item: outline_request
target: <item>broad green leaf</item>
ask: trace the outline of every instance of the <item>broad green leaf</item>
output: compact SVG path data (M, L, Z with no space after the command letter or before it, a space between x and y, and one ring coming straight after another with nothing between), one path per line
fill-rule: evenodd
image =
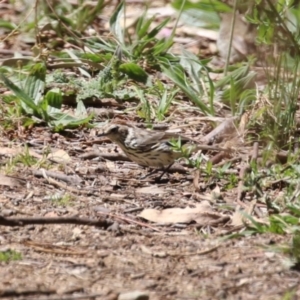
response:
M166 19L152 30L148 35L149 38L151 38L155 37L162 28L169 22L170 18L168 18Z
M25 117L24 119L23 117L23 121L22 123L24 127L30 127L34 125L36 123L34 119L33 121L33 118Z
M234 103L238 103L241 97L242 93L246 90L250 90L252 86L253 80L256 75L256 72L252 71L251 71L243 77L237 78L234 76L231 77L232 73L222 80L222 84L229 82L227 87L223 87L222 99L223 103L228 104L233 104L232 100ZM216 83L217 87L218 83Z
M208 72L206 68L206 61L202 62L204 61L199 60L197 56L183 48L182 51L182 57L180 61L180 63L186 71L193 82L193 86L196 91L200 95L204 94L203 87L203 81L208 81L209 83L210 91L209 89L210 101L210 111L212 115L214 112L213 100L214 98L214 85L212 81L210 79Z
M18 97L22 104L23 109L28 113L33 114L38 114L39 112L39 107L34 103L33 99L29 97L26 93L17 86L2 73L0 71L0 77L6 86L7 87Z
M22 84L24 87L24 92L31 98L32 98L35 104L38 105L41 100L42 102L42 96L44 92L45 84L46 72L46 68L44 63L37 63L31 67L29 74L26 79L24 83Z
M14 24L10 22L6 21L2 19L1 21L0 19L0 28L3 28L11 30L15 29L17 26Z
M53 28L54 30L61 29L61 22L62 22L67 26L71 28L73 28L75 27L74 22L76 22L74 19L74 21L70 18L62 14L56 15L58 14L49 14L48 16L52 19L56 21L59 17L59 22L52 24L56 24L57 26Z
M146 83L148 78L148 74L139 66L136 64L132 62L128 63L121 64L119 67L119 70L125 74L129 76L128 77L134 80L139 82Z
M149 102L145 97L144 91L141 89L137 87L134 87L134 91L135 90L137 95L140 100L142 105L141 104L140 110L137 111L137 113L140 117L145 119L148 122L150 122L151 118L151 108L152 108Z
M183 10L193 9L197 9L210 12L220 12L218 13L224 12L228 12L232 11L232 8L226 4L221 1L215 0L205 0L193 2L188 0L184 2ZM180 9L182 6L182 0L176 0L172 2L172 6L176 9Z
M101 38L102 37L98 37L96 38L90 38L85 42L87 46L96 51L102 50L106 52L114 53L116 49L117 45L113 40L111 40L108 42Z
M151 50L153 52L153 56L157 56L168 51L170 49L174 42L172 37L168 38L170 39L165 40L161 40L155 45L154 46Z
M75 112L75 116L78 118L82 117L86 117L88 115L85 107L83 101L79 101L77 104L77 107Z
M86 124L91 120L93 116L91 115L85 118L81 118L81 119L73 117L73 116L63 113L55 113L57 114L53 114L53 116L55 119L56 120L52 120L49 124L56 127L63 128L67 127L70 128L75 128L81 125Z
M179 90L180 89L173 89L169 94L167 90L164 90L164 92L160 99L159 104L157 109L158 119L162 121L169 108L172 101Z
M117 8L110 19L110 28L112 32L117 39L121 44L122 45L124 45L124 35L121 23L123 21L122 17L124 17L124 13L123 15L124 9L124 1L121 1Z
M40 111L40 115L43 120L47 122L51 119L50 115L49 114L49 106L47 101L45 97L39 104Z
M228 84L230 84L232 78L236 81L237 81L246 77L247 76L248 76L250 69L249 65L247 65L237 68L230 73L230 74L217 82L215 85L216 88L221 88Z
M201 65L197 56L190 52L182 48L182 53L183 55L181 56L180 63L187 72L190 76L191 75L194 73L199 74L202 68L202 65Z
M87 53L83 53L81 56L81 58L90 60L91 61L95 63L107 62L108 61L112 58L112 55L109 53L101 54Z
M181 19L180 19L184 24L199 28L216 29L218 29L220 25L220 18L216 11L206 11L198 9L189 9L182 12Z
M143 14L143 16L139 18L139 20L137 26L137 33L139 40L143 38L146 34L147 36L148 29L149 29L151 24L155 18L155 16L151 17L153 18L147 19L144 23L144 21L146 18L145 14Z
M55 108L60 109L62 105L62 95L60 89L56 88L49 90L45 96L46 101L47 99L48 105L49 105Z
M65 49L65 52L68 53L69 56L74 59L76 63L81 63L83 64L82 60L72 51L71 50ZM86 78L91 78L91 75L84 69L80 67L78 68L80 72L82 75L88 77Z
M139 58L140 57L142 53L150 43L150 42L155 39L153 38L154 39L142 40L137 43L137 44L132 47L132 51L133 55L135 58ZM153 48L150 49L148 50L152 52Z
M200 100L201 95L197 93L196 92L191 86L188 82L186 76L181 68L172 66L171 65L167 68L164 66L162 66L162 69L166 76L170 78L188 97L188 98L198 106L202 112L208 115L211 114L211 113L208 107L205 103Z

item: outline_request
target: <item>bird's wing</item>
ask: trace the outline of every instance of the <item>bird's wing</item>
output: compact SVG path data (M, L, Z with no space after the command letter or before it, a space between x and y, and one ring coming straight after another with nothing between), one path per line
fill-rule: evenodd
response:
M162 143L167 143L171 140L175 140L176 142L180 137L181 145L189 144L194 147L195 147L195 150L204 150L211 151L209 150L218 151L226 150L224 149L219 147L207 145L202 145L198 142L194 140L184 136L174 133L168 132L146 131L142 133L144 134L140 136L139 137L140 141L134 148L144 151L149 151L154 148L155 148L157 144Z
M184 143L188 141L188 139L184 137L177 135L179 134L164 132L158 132L154 131L152 132L150 131L143 137L142 142L138 145L142 148L151 150L149 149L153 148L157 143L167 142L173 139L177 141L180 136L182 142Z

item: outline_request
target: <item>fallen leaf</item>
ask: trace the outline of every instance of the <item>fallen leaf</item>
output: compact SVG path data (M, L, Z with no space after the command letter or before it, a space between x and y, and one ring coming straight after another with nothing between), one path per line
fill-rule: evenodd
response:
M49 154L47 157L48 159L57 163L67 163L71 161L71 159L67 152L61 149L59 149L55 151L50 153Z
M187 207L183 209L181 208L171 208L163 210L147 209L143 210L139 216L149 221L160 223L189 223L194 221L198 224L207 225L213 220L215 220L223 218L223 215L213 212L213 211L208 201L203 201L202 203L194 205L196 207Z
M8 176L1 174L0 175L0 185L9 186L13 187L16 186L20 186L22 182L20 179Z
M105 164L106 164L106 168L111 172L114 172L112 171L116 170L116 166L115 162L110 161L106 161Z
M8 156L12 156L24 153L24 148L14 148L4 147L0 147L0 155ZM29 155L30 155L37 158L42 158L42 155L39 154L30 149L28 149Z
M159 187L156 185L152 185L150 186L139 188L136 189L136 193L145 194L153 194L153 195L157 194L161 194L165 193L165 190L163 188Z
M48 212L43 216L46 218L53 218L58 217L58 214L54 211L50 211Z
M242 211L238 205L234 213L231 218L232 222L230 223L234 226L237 226L244 225L250 221L247 217L248 216L252 216L256 201L254 200L246 205L245 203L245 207Z

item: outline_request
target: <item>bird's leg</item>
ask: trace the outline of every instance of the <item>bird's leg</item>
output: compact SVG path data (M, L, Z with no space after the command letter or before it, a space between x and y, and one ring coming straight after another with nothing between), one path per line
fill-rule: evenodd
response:
M157 181L160 181L164 174L169 171L169 170L174 163L173 161L168 167L163 169L162 172L162 173L157 179Z
M160 181L164 174L169 171L169 170L174 163L175 162L171 163L168 167L162 169L162 174L155 180ZM140 178L143 179L144 179L160 171L160 169L155 169L146 175Z
M157 169L152 170L150 173L149 173L146 175L141 177L140 179L143 179L141 180L145 179L150 176L154 174L160 170Z

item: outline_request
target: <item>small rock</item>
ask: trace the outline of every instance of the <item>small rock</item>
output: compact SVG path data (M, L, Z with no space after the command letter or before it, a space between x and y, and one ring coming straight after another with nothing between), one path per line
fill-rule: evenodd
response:
M44 216L44 217L49 218L54 218L58 217L58 214L54 211L51 211L47 212Z
M4 217L8 217L13 215L14 213L14 211L10 209L4 209L2 210L1 211L1 215Z
M80 228L76 227L73 229L73 235L72 233L71 241L76 241L80 240L81 234L82 234L82 230Z
M95 208L94 206L94 211L96 212L105 213L109 214L111 211L111 210L103 206L96 206Z
M120 227L118 222L115 222L107 228L107 230L112 232L117 233L120 231Z
M119 295L118 300L147 300L149 299L149 295L148 292L144 291L130 291L132 292L123 293Z

